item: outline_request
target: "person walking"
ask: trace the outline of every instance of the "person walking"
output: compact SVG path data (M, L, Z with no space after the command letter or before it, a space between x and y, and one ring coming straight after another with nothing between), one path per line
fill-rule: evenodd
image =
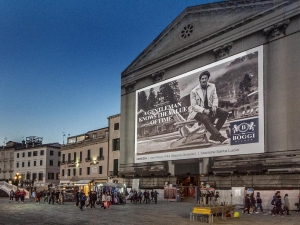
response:
M289 213L290 205L288 195L289 194L285 194L284 199L284 210L286 211L286 215L292 215Z
M107 206L107 201L106 203L107 199L107 195L105 191L102 196L102 206L100 206L104 208L105 210Z
M77 189L75 195L76 200L76 204L74 205L79 206L79 193L80 193Z
M153 193L154 199L155 204L157 204L157 198L159 193L155 190Z
M260 192L257 192L256 200L256 204L254 210L255 213L259 213L257 210L259 207L262 214L263 213L262 200L260 196Z
M64 205L64 192L65 191L61 190L59 196L59 201L61 205Z
M17 191L15 193L15 202L18 203L19 203L20 192L18 188Z
M12 189L9 194L9 200L12 201L13 201L14 195L14 191Z
M275 203L276 209L277 214L280 214L282 217L283 215L282 203L280 193L278 193L277 196Z
M256 201L254 197L254 192L250 194L250 211L251 213L255 210L252 209L255 209L256 205Z
M36 203L39 204L40 204L41 192L39 191L37 191L36 196Z
M80 206L79 205L80 210L84 211L83 210L83 206L85 206L85 202L87 199L87 198L84 192L83 193L83 189L82 189L79 194L79 198Z
M244 202L244 209L243 213L245 213L247 210L249 216L250 215L251 215L249 211L251 205L250 198L249 194L246 194Z
M107 192L106 199L107 205L107 209L111 208L110 207L110 203L111 205L112 198L109 192Z
M35 190L33 190L31 196L31 200L29 201L36 201L36 194Z

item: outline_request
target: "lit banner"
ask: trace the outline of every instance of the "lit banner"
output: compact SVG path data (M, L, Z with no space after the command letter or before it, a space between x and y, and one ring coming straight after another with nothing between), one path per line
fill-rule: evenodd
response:
M244 154L259 153L264 152L264 118L263 95L263 45L214 63L177 76L173 78L136 91L135 153L135 163L185 159Z

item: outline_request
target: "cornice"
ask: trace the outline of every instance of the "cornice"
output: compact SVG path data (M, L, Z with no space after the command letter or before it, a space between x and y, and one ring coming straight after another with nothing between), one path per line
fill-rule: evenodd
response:
M298 0L287 0L269 9L252 16L244 20L237 23L231 25L197 41L193 43L175 51L167 55L157 59L142 66L126 73L122 72L122 87L128 83L133 82L148 76L158 71L163 70L167 68L177 64L185 61L196 56L213 49L227 44L257 31L262 30L279 22L285 19L299 14L299 5L296 4L285 11L285 13L274 11ZM268 20L267 18L264 22L262 17L268 15ZM154 67L155 64L155 69L148 69ZM146 69L147 67L147 71L144 71ZM133 77L129 75L134 75Z

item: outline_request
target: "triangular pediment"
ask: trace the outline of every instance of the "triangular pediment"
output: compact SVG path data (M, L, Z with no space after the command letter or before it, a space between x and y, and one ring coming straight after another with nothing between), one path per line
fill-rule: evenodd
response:
M290 3L296 2L292 0L235 0L233 1L225 1L208 4L189 7L184 10L142 53L126 68L122 74L122 77L153 64L158 61L165 58L171 57L188 48L191 48L228 31L254 21L269 13L273 12L280 9Z

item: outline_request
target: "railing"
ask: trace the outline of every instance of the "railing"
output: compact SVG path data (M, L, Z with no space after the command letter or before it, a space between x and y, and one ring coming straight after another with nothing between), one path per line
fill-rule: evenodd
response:
M98 156L97 159L98 161L103 160L104 160L104 156Z

